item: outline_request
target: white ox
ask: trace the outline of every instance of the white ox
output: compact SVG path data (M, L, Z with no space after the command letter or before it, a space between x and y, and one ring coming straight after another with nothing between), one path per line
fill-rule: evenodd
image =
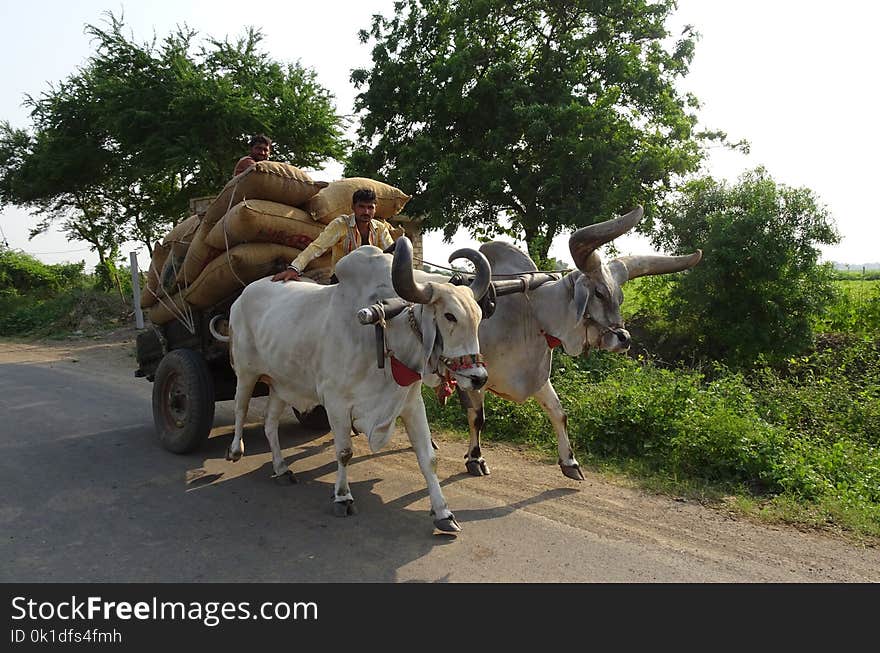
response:
M324 286L302 282L274 283L267 278L250 284L230 308L230 358L237 376L234 437L226 457L238 461L244 453L242 430L255 383L263 379L270 387L264 430L271 447L274 478L290 483L296 482L281 453L278 435L279 418L288 405L304 413L321 404L325 407L334 439L338 468L333 507L338 517L355 513L348 481L347 466L352 456L351 430L366 434L372 452L380 451L391 437L397 416L401 417L427 483L436 529L452 533L461 530L441 491L418 375L436 373L454 376L459 386L469 391L480 389L488 377L479 357L478 328L482 313L477 302L489 287L490 269L485 257L475 250L459 250L449 258L469 258L478 269L471 287L457 287L447 283L418 283L413 279L411 242L399 238L393 257L372 246L362 246L341 260L336 268L339 284ZM365 328L364 323L384 322L385 330Z
M468 473L478 476L490 474L480 448L480 435L485 423L484 394L487 390L505 399L521 403L534 396L550 420L557 435L558 462L564 475L575 480L584 479L569 441L566 415L550 380L553 347L561 344L567 355L576 356L592 348L624 353L630 347L630 334L624 327L620 309L623 298L622 287L628 280L641 276L679 272L695 266L703 256L700 250L685 256L625 256L603 263L595 249L633 228L643 217L642 206L623 216L579 229L570 237L569 247L578 270L562 276L544 273L516 275L523 272L537 271L535 264L525 253L510 244L496 241L482 245L480 249L490 262L494 279L509 278L492 282L497 298L493 316L485 315L479 329L480 344L490 379L481 391L459 387L459 398L467 413L470 433L469 449L465 457Z

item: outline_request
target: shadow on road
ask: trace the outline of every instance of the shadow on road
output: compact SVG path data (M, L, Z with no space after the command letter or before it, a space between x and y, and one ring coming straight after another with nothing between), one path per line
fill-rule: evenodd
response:
M246 454L237 464L224 460L232 434L230 406L218 405L214 433L200 451L184 455L171 454L160 446L152 424L149 385L116 383L40 366L5 365L6 389L21 389L5 396L10 406L22 405L38 391L47 403L33 410L21 410L0 425L0 490L7 499L0 511L2 565L0 582L198 582L202 581L311 582L395 582L401 569L407 567L407 579L435 581L444 577L424 560L450 545L460 552L461 539L433 536L427 493L411 448L399 448L355 457L353 464L360 472L350 485L360 514L342 520L331 513L336 466L331 435L301 427L292 415L283 419L279 438L299 483L281 488L271 478L270 452L259 420L246 426ZM514 505L456 512L462 521L490 520L558 494L552 492ZM385 459L392 456L407 456L400 474L389 472ZM464 474L440 480L446 485L463 481ZM357 437L356 450L365 444Z

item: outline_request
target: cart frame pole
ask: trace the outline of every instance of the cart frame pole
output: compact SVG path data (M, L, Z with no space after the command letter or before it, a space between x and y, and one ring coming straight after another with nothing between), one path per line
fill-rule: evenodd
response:
M134 311L137 329L144 329L144 324L143 313L140 304L140 298L141 294L138 264L136 253L133 250L130 254L130 263L132 278L133 301Z

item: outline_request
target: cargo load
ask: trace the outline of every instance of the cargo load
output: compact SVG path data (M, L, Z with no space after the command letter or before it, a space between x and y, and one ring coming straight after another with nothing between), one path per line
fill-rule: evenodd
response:
M307 173L292 165L270 161L260 161L230 180L221 192L209 205L188 251L181 270L176 277L177 286L186 287L194 282L205 267L226 247L212 247L207 241L212 228L221 220L230 209L244 200L266 200L293 207L307 201L328 183L313 180Z
M176 226L155 250L142 303L144 307L150 306L149 319L159 326L175 318L186 321L189 311L209 308L233 296L249 283L282 270L313 241L334 218L352 213L352 193L364 187L376 192L376 218L386 222L401 211L411 197L393 186L364 177L345 178L330 183L313 181L308 174L293 166L262 160L230 180L215 199L206 198L207 208ZM303 282L330 283L332 252L328 252L311 262L302 273ZM394 239L403 234L403 228L389 227Z
M204 221L209 227L213 227L226 213L229 209L245 199L251 200L256 199L271 201L292 206L298 206L308 200L326 186L327 182L313 180L307 173L292 165L270 161L260 161L230 180L219 194L211 203L205 212Z
M205 241L209 247L224 250L239 244L256 242L275 243L297 248L301 250L310 244L321 232L324 226L313 221L303 210L287 205L265 200L248 199L237 204L220 220L212 228Z
M158 325L162 325L187 313L191 307L186 303L179 292L169 296L161 296L154 305L150 308L148 316L152 323Z
M166 266L177 266L177 270L182 264L188 247L198 227L200 219L198 215L192 215L179 223L165 236L161 243L155 245L151 262L147 275L147 284L141 296L141 307L146 308L156 304L156 296L164 286L166 295L173 288L176 275L172 276L166 270Z
M151 262L146 275L146 284L141 294L140 304L142 308L148 308L156 303L156 295L161 284L161 277L164 264L170 252L171 248L158 242L153 249Z
M181 287L186 287L195 281L207 264L211 262L222 250L208 246L205 241L206 236L211 231L203 218L187 250L182 264L178 269L174 284Z
M184 299L191 305L198 308L205 308L217 303L253 281L283 270L302 250L273 243L246 243L232 247L210 262L195 281L182 291ZM307 270L329 267L329 254L314 260Z
M347 215L352 213L352 196L355 191L362 188L372 189L376 194L376 202L377 206L375 215L377 219L387 220L400 212L404 207L411 197L396 187L368 178L352 177L333 181L319 191L304 203L299 205L312 219L325 225L341 215Z

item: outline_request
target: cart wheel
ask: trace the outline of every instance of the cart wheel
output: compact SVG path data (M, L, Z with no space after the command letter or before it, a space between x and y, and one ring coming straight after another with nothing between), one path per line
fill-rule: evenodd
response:
M302 425L308 428L318 430L330 430L329 422L325 408L321 404L309 411L302 413L295 408L292 409L295 415Z
M170 351L162 359L156 371L152 397L154 424L162 446L173 453L188 453L200 447L207 439L213 424L215 405L213 379L202 356L193 350L182 348Z

